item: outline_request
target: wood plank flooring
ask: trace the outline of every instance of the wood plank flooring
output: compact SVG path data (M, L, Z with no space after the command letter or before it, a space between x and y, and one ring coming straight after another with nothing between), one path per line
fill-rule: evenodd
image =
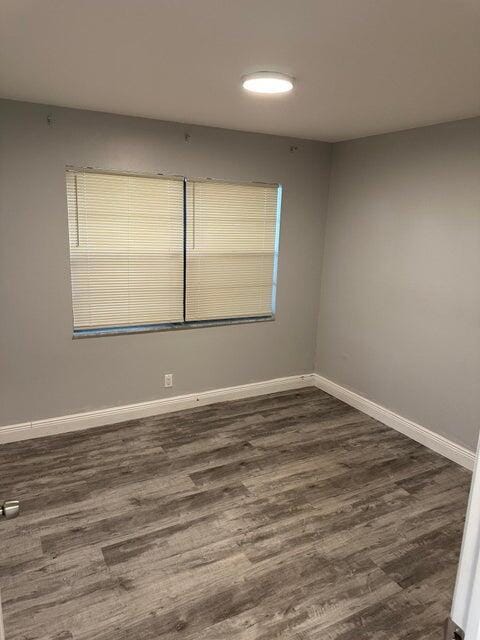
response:
M470 473L317 389L307 388L124 423L99 429L3 445L0 452L0 498L20 498L23 511L18 519L0 523L0 583L7 640L434 640L441 638L441 627L449 611L470 479Z

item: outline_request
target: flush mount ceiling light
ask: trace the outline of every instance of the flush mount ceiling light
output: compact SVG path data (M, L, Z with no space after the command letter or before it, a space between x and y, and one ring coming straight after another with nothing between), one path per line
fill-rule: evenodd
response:
M281 73L263 71L247 75L242 78L242 85L244 89L252 92L264 94L276 94L290 92L293 88L293 78Z

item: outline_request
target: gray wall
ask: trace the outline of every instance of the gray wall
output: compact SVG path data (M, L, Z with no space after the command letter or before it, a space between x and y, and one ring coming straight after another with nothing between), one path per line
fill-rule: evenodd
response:
M316 368L319 373L463 445L474 448L480 424L480 118L341 143L334 146L322 278Z
M330 145L201 127L190 127L150 120L0 101L0 425L100 408L313 371L318 308L323 220L327 191ZM136 335L72 340L72 319L64 171L66 164L150 172L162 172L240 180L259 180L284 184L276 322ZM174 387L170 390L163 389L163 374L174 372ZM53 127L47 126L46 115L51 112L54 117ZM184 131L192 133L190 143L184 143ZM290 145L298 145L298 152L290 153Z
M313 371L318 319L316 371L423 425L469 447L474 447L480 422L480 118L334 145L320 305L320 276L331 145L74 110L0 100L0 426L8 424ZM279 181L284 187L276 322L125 336L73 340L64 173L65 164L150 172L156 171L242 180ZM176 380L172 390L163 388L163 374L173 372ZM46 114L53 113L53 126L47 126ZM188 130L191 142L183 141Z

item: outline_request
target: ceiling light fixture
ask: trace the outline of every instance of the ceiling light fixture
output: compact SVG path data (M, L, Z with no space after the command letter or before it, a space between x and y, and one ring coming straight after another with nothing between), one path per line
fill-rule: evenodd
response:
M242 78L242 85L244 89L252 92L266 94L276 94L290 92L293 88L293 78L281 73L263 71L247 75Z

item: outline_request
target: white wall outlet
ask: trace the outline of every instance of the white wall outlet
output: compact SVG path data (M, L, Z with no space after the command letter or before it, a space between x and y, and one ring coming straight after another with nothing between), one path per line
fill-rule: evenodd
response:
M165 374L164 379L164 386L167 387L172 387L173 385L173 374Z

